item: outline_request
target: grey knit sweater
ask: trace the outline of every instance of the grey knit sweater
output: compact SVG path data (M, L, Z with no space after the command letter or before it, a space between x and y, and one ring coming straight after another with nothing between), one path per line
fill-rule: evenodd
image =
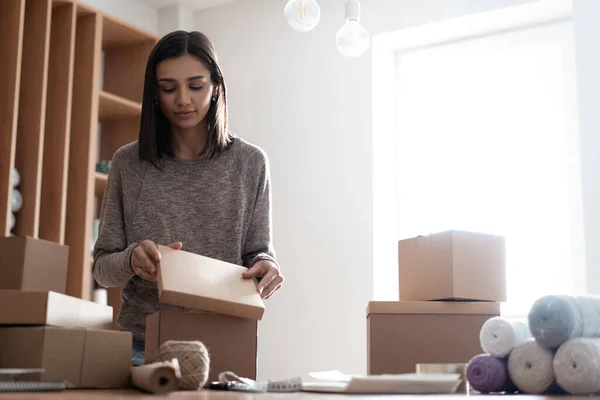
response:
M123 302L118 319L121 329L132 332L134 342L144 343L145 334L145 320L148 315L159 310L185 311L181 307L159 304L156 282L146 281L133 273L131 266L131 254L136 245L147 239L163 245L181 241L184 250L248 267L257 259L269 257L275 262L275 253L272 245L270 177L268 158L263 150L236 136L231 146L216 159L191 161L169 157L162 160L162 172L147 162L139 161L137 141L118 149L113 158L101 210L99 232L94 251L93 273L97 282L104 287L123 286L122 298Z

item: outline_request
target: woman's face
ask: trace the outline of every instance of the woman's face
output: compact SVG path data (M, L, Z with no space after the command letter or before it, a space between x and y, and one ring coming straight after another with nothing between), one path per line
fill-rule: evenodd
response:
M214 88L210 78L210 72L204 64L192 55L186 54L180 57L168 59L159 63L156 68L160 108L174 126L182 129L194 127L203 121L211 105Z

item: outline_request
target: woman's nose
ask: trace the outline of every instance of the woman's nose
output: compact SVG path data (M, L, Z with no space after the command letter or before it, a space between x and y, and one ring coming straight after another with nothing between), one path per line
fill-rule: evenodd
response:
M178 105L185 105L189 104L190 100L190 97L188 92L184 89L185 90L180 90L177 97Z

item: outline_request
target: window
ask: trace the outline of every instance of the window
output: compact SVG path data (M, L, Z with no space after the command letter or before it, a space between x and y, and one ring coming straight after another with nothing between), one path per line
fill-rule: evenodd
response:
M508 301L502 305L503 315L524 316L538 297L550 293L574 292L579 286L583 255L578 176L577 138L575 132L575 107L569 21L485 35L402 52L395 59L395 99L394 103L395 163L393 169L395 192L389 189L387 193L395 195L394 226L388 223L388 232L395 233L396 239L453 229L460 229L498 234L506 237L507 285Z

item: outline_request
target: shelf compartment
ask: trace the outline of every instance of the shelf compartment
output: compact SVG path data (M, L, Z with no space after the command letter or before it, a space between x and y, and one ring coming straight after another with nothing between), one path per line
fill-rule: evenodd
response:
M8 236L10 232L9 219L12 207L12 177L15 160L17 127L22 58L22 49L25 7L25 0L13 0L9 1L0 1L0 54L2 54L2 72L0 76L0 236Z
M46 127L44 146L42 182L42 202L40 210L40 223L39 234L40 238L62 244L65 240L65 226L67 202L67 187L71 117L73 76L75 43L76 13L76 5L67 3L56 7L56 0L52 14L51 26L48 89L47 94Z
M50 42L50 26L52 10L52 0L25 1L25 10L21 78L15 160L15 166L19 170L21 177L19 188L23 198L22 208L18 212L14 231L16 236L30 236L34 238L39 238L39 228L42 174L42 166L44 147L46 102L49 50Z
M101 58L101 42L102 20L99 14L89 14L85 12L78 12L76 29L75 56L71 124L71 133L69 152L70 156L68 180L67 209L65 243L70 246L67 288L67 294L89 300L91 296L91 286L89 266L91 261L89 248L92 240L92 228L95 184L94 175L98 128L99 75Z
M99 117L101 121L104 121L130 117L139 117L141 114L141 104L121 97L105 91L101 91L99 97Z

